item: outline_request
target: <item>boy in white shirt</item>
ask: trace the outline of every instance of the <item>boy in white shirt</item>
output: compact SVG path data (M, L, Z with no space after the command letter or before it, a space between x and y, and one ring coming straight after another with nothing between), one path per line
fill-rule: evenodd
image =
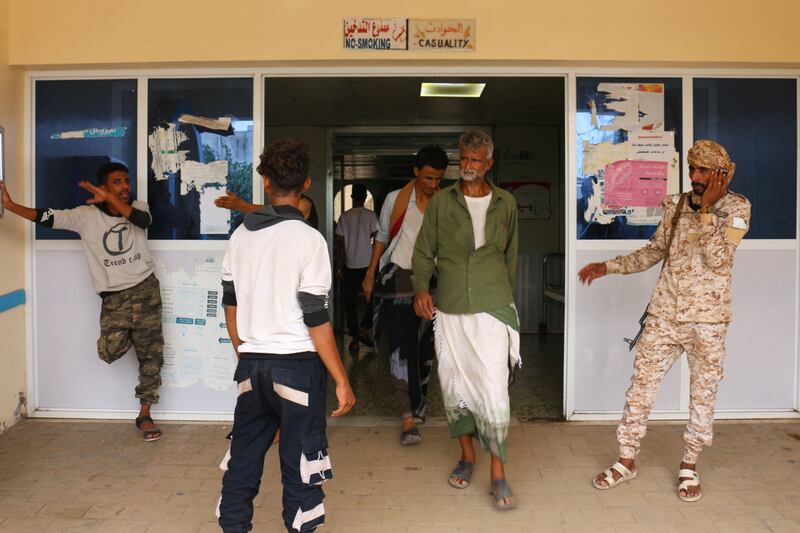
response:
M335 380L338 406L331 416L343 416L354 406L355 399L337 349L327 310L332 276L326 243L322 235L307 224L298 208L301 195L310 186L308 145L303 141L277 140L265 149L258 168L271 203L245 216L244 222L232 235L223 262L223 300L229 332L240 360L234 376L239 393L235 410L230 455L223 481L219 524L226 533L247 532L252 528L253 498L258 494L265 456L280 429L279 451L283 486L283 520L288 531L312 531L324 521L322 482L333 477L327 450L325 404L327 373Z

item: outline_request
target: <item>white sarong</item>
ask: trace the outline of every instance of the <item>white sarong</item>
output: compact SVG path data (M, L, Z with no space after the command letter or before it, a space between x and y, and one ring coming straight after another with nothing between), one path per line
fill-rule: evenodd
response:
M444 404L452 437L469 434L477 434L483 448L505 461L507 436L510 417L510 407L508 391L509 369L520 364L519 343L519 333L515 329L486 312L471 314L447 314L437 309L434 322L434 333L438 364L438 372L441 384Z

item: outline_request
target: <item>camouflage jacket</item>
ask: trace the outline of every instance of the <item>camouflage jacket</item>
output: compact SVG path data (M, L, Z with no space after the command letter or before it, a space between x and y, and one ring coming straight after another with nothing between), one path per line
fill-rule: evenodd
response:
M751 203L743 196L730 191L715 204L713 214L699 214L690 207L689 202L684 202L666 265L660 275L650 301L649 314L680 322L705 322L710 323L727 322L731 321L731 274L736 248L748 230L750 222ZM666 197L662 205L664 213L655 233L647 245L630 254L617 257L605 263L608 273L629 274L645 270L664 260L673 215L679 202L679 195ZM692 195L692 201L699 205L700 198Z

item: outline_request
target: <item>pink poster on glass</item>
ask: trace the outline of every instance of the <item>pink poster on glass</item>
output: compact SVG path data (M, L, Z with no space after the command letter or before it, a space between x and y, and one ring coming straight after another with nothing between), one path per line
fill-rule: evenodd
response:
M668 162L621 160L605 166L604 179L605 185L604 204L611 207L658 207L667 193Z

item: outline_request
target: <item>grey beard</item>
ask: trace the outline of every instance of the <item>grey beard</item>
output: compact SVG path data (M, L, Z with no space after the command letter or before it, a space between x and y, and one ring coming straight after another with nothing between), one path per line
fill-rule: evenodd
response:
M475 180L479 177L478 176L476 172L462 172L464 171L460 172L460 177L465 181L470 182Z

